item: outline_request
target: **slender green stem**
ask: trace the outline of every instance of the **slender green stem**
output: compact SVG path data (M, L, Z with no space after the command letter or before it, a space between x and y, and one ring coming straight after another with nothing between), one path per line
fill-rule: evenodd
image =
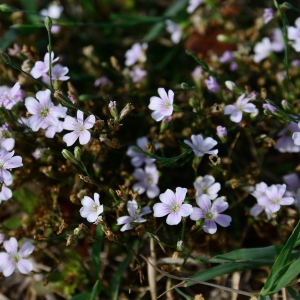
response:
M286 89L288 93L288 100L290 100L289 86L289 81L290 83L289 76L289 71L288 52L288 43L287 28L288 24L287 20L280 7L278 4L277 0L274 0L274 4L276 8L279 12L280 17L282 22L282 30L284 42L284 63L286 74Z

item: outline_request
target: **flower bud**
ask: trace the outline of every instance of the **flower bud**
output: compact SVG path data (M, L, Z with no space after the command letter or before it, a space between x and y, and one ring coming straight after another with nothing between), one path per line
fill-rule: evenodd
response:
M65 149L62 150L62 155L68 160L73 163L77 165L79 165L79 163L75 158L73 154L69 151Z
M227 141L227 129L225 127L219 126L217 128L217 134L221 141L224 143Z
M50 32L52 27L52 19L48 16L47 16L44 21L45 26L48 32Z
M111 114L114 119L114 120L118 121L119 117L118 112L116 105L116 101L110 101L109 105L108 106L109 110Z
M281 104L283 108L284 109L288 111L292 111L293 109L293 108L289 101L288 101L284 99L284 100L281 101Z
M81 229L79 228L75 228L74 231L74 235L76 236L80 236L81 234Z
M225 84L228 89L232 91L233 91L233 88L237 86L236 85L234 82L230 81L225 81Z
M181 88L184 89L188 89L192 88L188 86L188 84L183 82L182 84L181 82Z
M74 150L74 155L76 160L81 161L81 153L82 155L81 148L77 146L76 146Z
M177 251L178 251L182 252L184 248L183 243L183 241L181 240L177 242L177 247L176 245Z

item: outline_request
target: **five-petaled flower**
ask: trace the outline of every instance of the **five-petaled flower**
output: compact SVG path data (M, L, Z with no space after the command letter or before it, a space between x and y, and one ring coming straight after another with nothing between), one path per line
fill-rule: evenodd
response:
M274 213L280 210L280 205L290 205L294 203L294 198L292 197L283 197L286 191L286 186L285 184L279 185L281 184L277 184L275 185L273 184L265 190L265 194L257 198L257 201L259 205L265 207L268 212L273 213Z
M3 246L7 253L3 252L0 253L0 269L2 269L3 275L6 277L10 276L14 271L17 268L21 274L27 274L32 271L33 267L30 261L24 258L30 255L34 251L34 247L31 242L25 242L18 252L18 245L17 241L13 236L8 240L3 242Z
M27 121L27 125L35 132L41 128L45 129L50 126L57 126L59 122L59 118L65 118L67 109L66 107L55 106L51 100L51 92L48 88L47 90L37 92L36 95L37 100L31 97L27 97L25 100L25 105L28 111L28 112L33 115L29 117Z
M196 190L196 196L200 196L204 194L208 196L211 200L215 199L218 195L219 190L220 192L221 187L220 183L216 183L214 177L210 175L206 175L203 177L201 176L197 177L194 183L194 186Z
M228 227L232 219L231 217L220 213L224 211L228 208L228 203L224 201L221 197L214 200L212 204L208 195L202 195L201 197L197 197L196 200L197 203L200 208L196 207L193 207L193 211L190 216L191 220L197 221L200 219L204 219L205 221L203 226L203 230L209 234L213 234L217 231L217 227L216 223L223 227Z
M156 160L152 158L151 158L140 152L134 150L134 149L133 146L129 147L126 154L131 157L131 164L135 167L140 167L143 163L147 164L151 164ZM146 148L149 141L148 141L147 137L142 137L137 139L137 146L146 152L147 150Z
M187 188L176 187L176 194L168 188L165 193L160 194L159 198L162 203L156 203L153 207L155 217L162 217L168 215L166 222L169 225L176 225L180 223L182 217L187 217L192 213L193 209L190 204L183 204L187 192Z
M19 102L23 100L23 92L20 88L20 86L19 82L16 82L14 86L12 88L8 88L0 89L3 91L0 91L0 106L2 106L6 108L7 110L11 110L14 105Z
M171 116L173 112L173 106L174 92L171 90L169 90L167 95L165 88L158 88L158 93L161 97L153 96L150 99L150 103L148 107L150 109L155 111L151 114L151 115L154 120L157 121L161 121L164 117L169 116Z
M118 218L117 221L117 225L123 225L120 230L121 232L132 229L132 223L142 223L147 221L146 219L142 218L143 215L151 213L151 210L149 206L146 206L141 209L138 205L135 199L127 202L127 211L128 209L129 216L123 216Z
M243 112L252 113L255 111L255 105L251 103L247 103L253 98L245 98L245 94L242 94L237 100L235 104L225 106L224 110L224 114L226 115L230 115L231 122L232 121L236 123L239 123L242 119Z
M49 70L49 59L50 61L49 53L46 53L44 57L44 61L37 61L32 69L30 73L34 78L38 78L42 76L48 72ZM51 52L51 62L52 64L58 60L59 59L58 57L54 59L54 52Z
M146 190L147 197L151 198L150 199L154 198L159 194L160 190L157 185L159 176L158 173L156 166L153 164L149 165L146 165L144 171L142 168L138 168L134 170L133 176L139 181L133 185L132 189L140 194L143 194Z
M64 129L74 131L63 136L63 141L66 142L67 146L72 146L76 141L79 137L79 142L82 146L88 143L91 137L91 133L87 130L93 127L96 120L94 115L92 115L88 116L84 121L84 115L82 111L78 110L77 113L77 118L69 117L71 116L66 116L65 121L64 119L63 127Z
M80 209L80 215L84 218L85 218L90 222L95 222L98 217L103 211L103 205L100 205L100 201L99 200L100 196L98 193L94 193L94 200L88 196L83 196L85 197L81 200L81 204L84 206Z
M216 141L210 137L208 137L204 139L202 135L200 134L198 135L192 135L191 138L192 140L192 144L190 141L186 140L184 140L184 143L190 146L194 152L196 156L201 157L207 154L217 155L218 151L217 149L213 150L211 150L216 144L217 146L217 141Z
M22 158L19 156L12 156L14 155L14 151L9 152L4 148L0 148L0 183L6 181L10 181L12 177L11 173L7 170L14 168L20 167L23 166L22 162Z

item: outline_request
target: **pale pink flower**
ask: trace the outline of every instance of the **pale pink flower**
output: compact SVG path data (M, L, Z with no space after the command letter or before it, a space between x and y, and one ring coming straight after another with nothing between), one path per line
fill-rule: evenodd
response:
M9 110L11 110L13 106L14 106L19 102L23 100L24 93L23 92L20 88L20 85L17 81L14 86L11 88L4 88L0 89L0 106L2 106Z
M133 147L132 146L128 149L126 154L131 157L131 164L135 167L140 167L143 163L147 164L151 164L156 160L154 159L149 157L142 153L135 151ZM137 146L143 150L143 151L147 151L146 147L149 141L148 140L146 137L142 137L137 139Z
M211 200L215 199L218 195L219 190L220 192L221 187L220 183L216 183L214 177L210 175L206 175L203 177L201 176L197 177L194 183L194 186L196 190L196 196L207 195Z
M50 56L49 58L49 53L46 53L44 57L44 61L37 61L32 69L30 73L34 78L38 78L45 74L49 71L49 62ZM51 52L51 59L52 64L58 60L60 58L55 58L54 60L54 52Z
M204 2L206 1L204 0L189 0L189 4L187 8L187 12L190 14L194 12L197 7Z
M225 106L224 110L224 114L226 115L230 115L230 118L232 122L238 123L242 120L243 112L251 113L255 111L255 105L251 103L247 103L253 99L249 98L245 98L245 94L242 94L237 100L235 104Z
M10 276L14 272L16 268L23 274L27 274L32 271L33 267L30 261L25 258L30 255L34 251L34 247L31 242L25 242L18 252L18 245L17 241L13 236L8 240L3 242L3 246L7 253L3 252L0 253L0 269L2 269L3 275L6 277Z
M195 83L198 84L203 77L203 69L199 66L197 66L191 74L192 77Z
M78 110L77 113L77 118L69 117L71 116L66 116L66 117L63 124L63 128L67 130L74 131L63 136L63 141L66 142L67 146L72 146L76 141L79 137L79 142L82 146L88 143L91 137L91 133L87 130L92 128L93 127L96 120L94 115L89 115L84 121L84 115L82 111Z
M127 202L127 210L129 214L129 216L123 216L118 218L117 221L117 225L123 225L120 230L120 231L124 232L124 231L132 229L132 223L142 223L147 221L146 219L142 218L143 215L151 213L151 210L149 206L146 206L141 209L138 205L135 199Z
M216 141L210 137L204 139L202 135L200 134L196 135L192 135L191 137L192 143L190 141L186 140L184 140L184 143L190 146L194 152L195 155L199 157L201 157L205 155L206 154L210 154L215 155L219 152L218 151L217 149L213 150L211 150L213 147L217 145L217 141Z
M22 162L22 158L19 156L12 156L14 155L14 151L9 152L5 149L4 148L0 148L0 182L4 182L9 181L11 180L12 176L9 170L13 168L15 168L23 166Z
M220 87L217 82L215 78L211 76L209 76L209 79L205 80L204 81L209 91L214 92L212 93L216 93L220 91Z
M148 47L148 44L146 43L141 44L139 43L135 43L132 47L132 48L126 51L125 55L126 59L125 64L127 66L131 66L135 64L137 62L142 62L142 63L146 61L146 57L145 52Z
M208 195L203 195L200 197L196 197L196 201L199 207L193 207L193 210L190 216L191 220L197 221L200 219L204 219L205 221L203 226L203 230L209 234L213 234L217 231L217 227L216 223L223 227L228 227L233 219L229 216L221 213L227 209L229 205L222 197L218 198L211 203Z
M150 103L148 107L150 109L155 111L151 114L151 115L154 120L157 121L161 121L164 117L169 116L171 116L173 112L173 108L174 92L171 90L169 90L167 95L165 88L158 88L158 93L160 97L154 96L153 95L150 99Z
M52 67L52 80L66 81L67 80L71 77L68 76L64 76L68 73L69 69L60 64L57 64ZM50 83L50 78L48 74L43 74L42 77L43 83L44 81L47 85L48 84Z
M222 140L221 141L225 142L226 141L227 133L227 129L225 127L221 126L217 126L217 131L216 129L218 137Z
M156 166L153 164L149 165L146 165L144 171L142 168L138 168L134 171L133 175L136 180L138 180L138 182L134 184L132 188L133 190L138 192L138 194L142 194L146 192L148 198L152 199L156 197L159 194L160 190L157 185L159 176L158 173Z
M15 42L12 48L8 48L8 54L11 56L17 56L20 52L21 54L21 47L16 43Z
M174 44L178 44L179 43L183 33L181 28L180 25L179 25L174 22L170 20L167 20L165 21L166 25L166 29L171 35L171 39Z
M107 76L102 76L98 78L97 78L94 83L95 88L96 87L99 86L105 86L111 84L111 82Z
M263 16L264 24L266 24L272 20L274 17L274 13L275 15L273 8L265 8L264 11Z
M95 222L98 217L102 212L103 214L103 205L100 205L100 201L99 200L100 196L98 193L94 193L94 200L88 196L83 196L85 197L81 200L81 204L83 205L79 212L80 212L81 217L86 218L90 223Z
M48 88L47 90L37 92L36 95L37 100L31 97L27 97L25 100L25 105L28 111L32 116L29 117L27 121L27 126L31 128L35 132L41 128L46 129L47 127L52 125L57 126L59 122L58 118L64 118L66 115L67 107L55 106L51 100L51 92Z
M296 153L300 152L300 145L298 145L294 142L293 138L297 137L297 132L299 129L297 125L293 122L290 123L290 124L283 129L278 133L279 138L277 140L274 148L278 150L279 152L284 153Z
M12 199L12 191L11 189L6 186L8 186L13 183L13 179L12 176L10 180L7 180L2 183L2 188L0 192L0 205L2 201L6 201L10 199L11 197Z
M277 185L272 185L266 189L265 194L257 198L258 204L265 207L270 213L274 213L280 210L280 205L289 205L294 203L294 198L292 197L283 197L284 194L286 190L286 186L285 184L279 185L281 184L275 184Z
M169 225L178 225L181 221L182 217L187 217L192 213L193 209L191 205L183 203L187 192L187 188L176 187L176 194L168 188L165 193L160 194L159 198L162 203L156 203L153 207L154 213L154 217L162 217L168 215L166 222Z
M298 17L295 21L295 23L296 27L292 26L288 26L287 29L288 35L288 39L291 40L291 44L295 50L296 52L300 52L300 17Z
M147 71L146 71L142 69L141 68L141 67L137 65L133 69L129 71L129 74L133 82L136 83L142 82L146 77L147 75Z

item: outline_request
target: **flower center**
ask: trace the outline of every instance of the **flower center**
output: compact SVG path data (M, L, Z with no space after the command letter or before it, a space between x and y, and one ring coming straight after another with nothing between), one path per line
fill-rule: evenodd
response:
M51 110L47 107L42 109L41 108L40 115L45 118L46 117L49 115L50 111Z
M17 253L15 254L14 254L12 258L15 263L18 263L19 262L21 258L19 254Z
M215 217L213 212L211 211L207 211L205 214L205 219L211 220L215 219L213 218Z
M78 124L77 128L77 132L80 133L84 131L85 129L85 128L82 124Z
M97 212L98 208L98 205L96 204L92 206L94 207L92 208L93 212Z
M172 212L176 212L180 209L180 205L176 204L171 207Z
M149 186L151 186L153 182L153 179L151 177L147 177L149 178L146 178L146 184Z

